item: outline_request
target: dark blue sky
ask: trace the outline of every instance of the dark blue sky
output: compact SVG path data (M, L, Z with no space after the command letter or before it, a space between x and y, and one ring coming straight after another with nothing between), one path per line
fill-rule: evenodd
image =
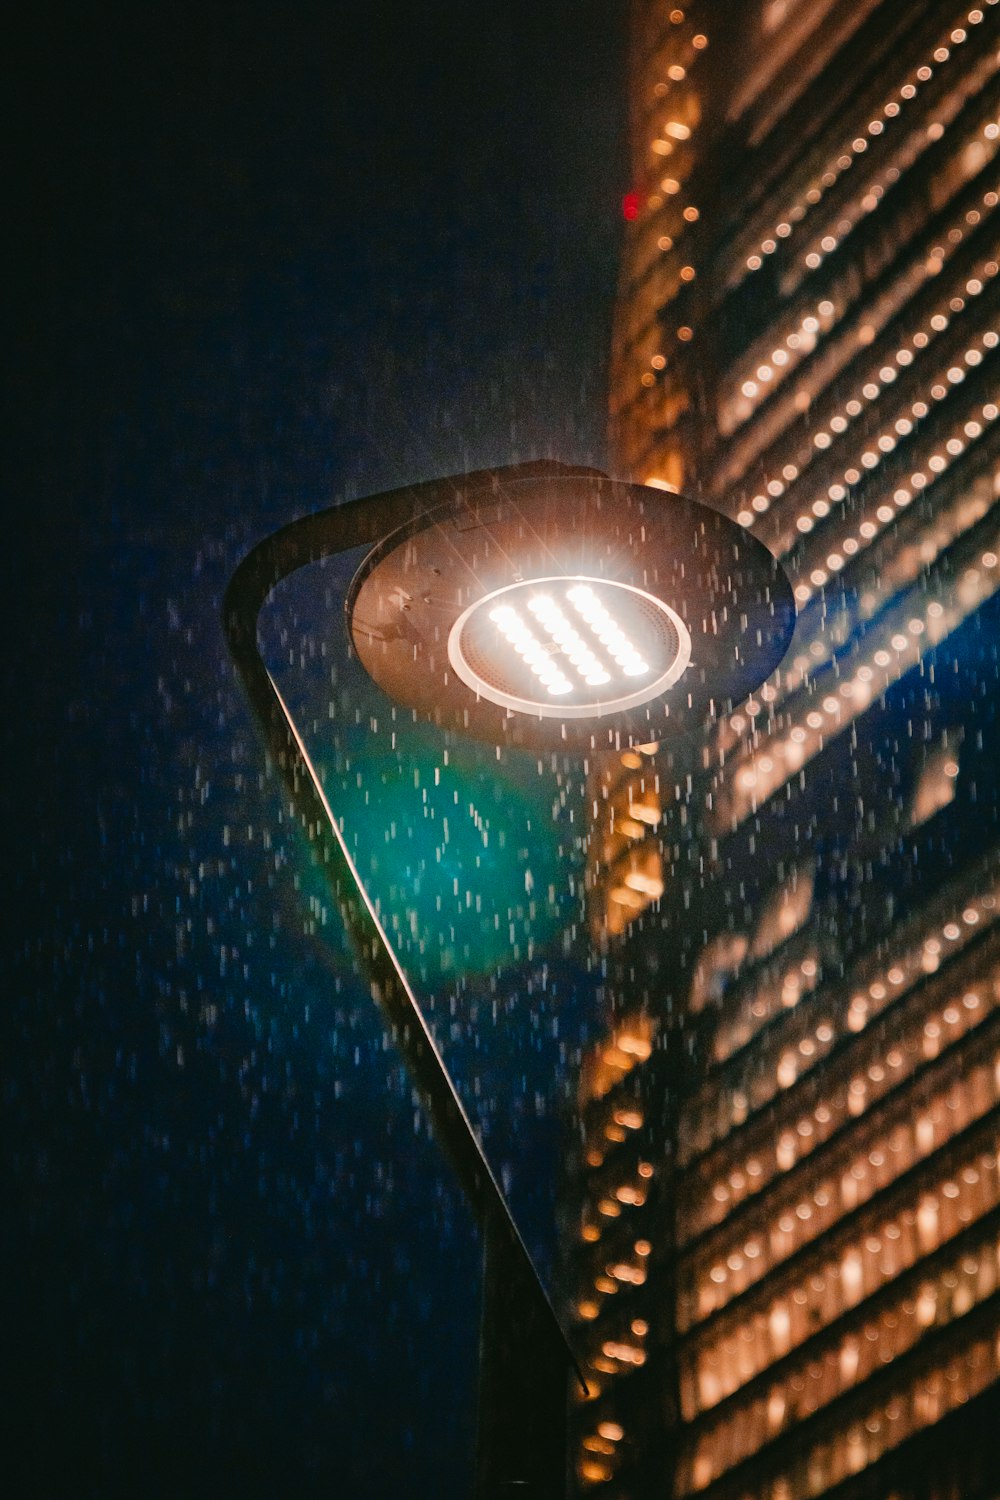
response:
M300 847L280 834L278 797L222 643L218 606L231 569L254 541L300 513L409 480L541 456L602 463L607 340L625 179L623 6L600 0L388 6L332 2L294 6L40 7L13 60L11 95L24 170L11 232L20 253L12 350L14 546L9 552L7 765L11 975L4 1015L4 1151L14 1190L3 1233L8 1435L0 1464L4 1488L20 1496L459 1496L469 1490L478 1273L475 1237L334 932L304 937ZM558 1098L572 1074L537 1036L529 1003L509 1021L460 1037L508 1141L513 1187L544 1253L550 1184L516 1180L518 1160L555 1159L553 1116L531 1106L539 1087Z

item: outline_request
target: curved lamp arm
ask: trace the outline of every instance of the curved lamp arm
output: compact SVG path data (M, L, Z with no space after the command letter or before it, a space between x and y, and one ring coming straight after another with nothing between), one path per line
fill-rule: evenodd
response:
M485 1263L477 1494L552 1497L565 1490L562 1474L556 1487L556 1465L565 1466L564 1437L555 1443L549 1429L558 1416L537 1394L538 1383L550 1389L556 1376L562 1381L563 1428L565 1423L565 1373L571 1368L586 1392L583 1376L405 974L358 871L306 747L259 651L257 631L258 613L275 587L299 568L357 546L374 543L442 501L442 484L433 482L330 508L292 523L257 545L238 566L224 596L224 624L229 648L274 761L327 876L358 961L426 1105L435 1135L449 1157L485 1239ZM492 470L462 477L462 497L496 484ZM562 464L524 465L524 477L577 472Z

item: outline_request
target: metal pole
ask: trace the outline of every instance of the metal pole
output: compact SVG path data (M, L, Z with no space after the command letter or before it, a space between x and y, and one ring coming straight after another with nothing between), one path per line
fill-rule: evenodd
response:
M257 546L238 567L225 594L224 621L229 646L272 757L325 872L362 971L423 1098L435 1134L449 1158L483 1234L484 1246L476 1500L553 1500L566 1492L567 1376L572 1369L583 1386L582 1375L406 977L349 852L342 831L295 724L262 659L256 640L259 610L276 584L300 567L358 545L371 544L428 509L428 500L446 498L433 483L334 508L292 524ZM463 494L494 484L490 472L463 480ZM526 466L525 474L573 472L560 465Z

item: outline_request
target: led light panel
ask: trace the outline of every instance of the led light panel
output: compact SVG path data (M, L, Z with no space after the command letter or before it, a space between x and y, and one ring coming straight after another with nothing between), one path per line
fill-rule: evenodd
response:
M448 637L448 659L457 676L479 696L506 709L545 718L587 718L631 708L658 697L682 675L691 657L690 635L681 617L665 601L633 585L585 576L554 576L521 581L483 595L457 618Z

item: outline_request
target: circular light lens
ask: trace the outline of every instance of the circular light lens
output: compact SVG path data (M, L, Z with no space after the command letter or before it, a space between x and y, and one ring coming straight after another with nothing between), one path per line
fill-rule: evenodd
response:
M458 677L481 697L510 710L538 717L585 718L632 708L657 697L681 677L691 658L690 632L677 612L657 596L631 585L580 575L538 578L509 585L481 597L458 617L448 637L448 658Z

